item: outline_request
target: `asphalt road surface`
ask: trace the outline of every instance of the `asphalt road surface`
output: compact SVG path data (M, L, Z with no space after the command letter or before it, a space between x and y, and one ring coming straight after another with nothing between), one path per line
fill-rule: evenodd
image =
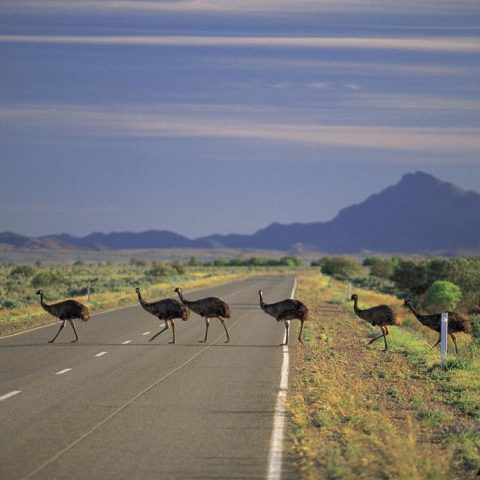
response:
M47 344L59 327L59 323L0 340L0 475L1 479L180 479L267 478L268 460L282 361L283 326L259 310L257 290L263 288L266 303L290 297L294 281L292 277L257 277L191 293L184 291L186 298L194 299L212 295L219 296L232 306L234 314L227 322L232 341L224 345L225 334L219 320L211 320L208 344L197 343L204 335L205 321L193 313L187 322L176 320L176 345L169 345L171 330L166 331L152 342L147 340L162 327L160 321L137 306L95 315L87 322L75 322L81 341L72 345L73 333L68 323L54 344ZM288 461L283 460L282 478L295 478ZM297 343L295 327L290 336L290 343ZM132 289L132 301L136 298Z

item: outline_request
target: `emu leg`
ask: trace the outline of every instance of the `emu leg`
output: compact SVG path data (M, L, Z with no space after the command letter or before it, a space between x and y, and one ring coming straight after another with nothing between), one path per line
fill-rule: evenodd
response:
M221 322L224 328L227 338L227 340L223 343L228 343L230 342L230 338L225 322L223 318L219 317L219 319Z
M449 334L452 339L453 342L455 347L456 354L458 355L458 350L455 336L451 333Z
M282 346L287 345L288 345L289 333L289 323L286 319L284 322L285 328L285 341L281 344Z
M49 341L48 343L54 343L54 342L58 336L65 326L66 321L64 320L63 320L61 325L57 333L54 337L54 338Z
M205 336L204 340L200 340L199 343L206 343L208 335L209 323L210 323L208 318L205 318L206 326Z
M170 344L175 344L175 323L173 319L169 322L171 323L173 339L170 343L169 341Z
M77 332L75 328L73 320L68 320L68 321L72 328L74 332L76 339L71 341L71 343L74 343L78 341L79 339Z
M373 338L368 344L369 345L375 341L383 337L385 342L385 350L388 350L388 346L386 341L386 337L382 326L379 328L381 328L382 334L378 336Z
M168 321L165 321L165 327L156 334L149 339L149 341L152 341L158 336L162 333L169 328L168 323Z
M301 324L299 335L298 338L299 342L303 344L302 333L304 324L304 320L300 320Z
M441 339L441 335L440 335L437 341L430 349L433 349L440 343Z

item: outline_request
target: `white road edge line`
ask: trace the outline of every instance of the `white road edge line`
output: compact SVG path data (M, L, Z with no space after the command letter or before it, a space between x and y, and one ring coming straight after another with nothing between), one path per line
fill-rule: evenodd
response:
M132 342L132 340L127 340L121 343L124 345L128 344Z
M108 353L105 351L102 352L98 353L94 356L96 357L100 357Z
M20 391L12 391L0 397L0 401L2 401L12 397L22 392Z
M149 331L142 333L143 336L149 335L151 332Z
M60 375L68 372L72 370L71 368L68 368L61 370L55 373L56 375Z
M288 345L284 345L282 350L283 358L281 370L281 376L279 390L275 407L275 411L273 427L269 450L267 480L280 480L282 472L283 450L283 443L286 415L285 408L288 390L289 362L289 356ZM290 298L293 298L297 287L297 279L295 279ZM285 341L286 332L283 340Z

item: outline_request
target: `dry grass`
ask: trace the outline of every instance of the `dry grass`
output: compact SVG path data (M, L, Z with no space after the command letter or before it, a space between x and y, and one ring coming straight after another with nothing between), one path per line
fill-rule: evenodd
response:
M298 348L290 402L293 448L301 478L312 479L362 478L369 479L395 478L413 480L417 479L476 478L480 464L480 429L472 400L479 399L480 389L478 383L480 369L476 359L468 359L468 368L451 370L445 374L438 369L438 352L431 352L421 330L391 327L389 339L390 351L383 352L383 340L366 347L370 335L380 333L353 315L351 304L346 303L346 284L318 276L301 276L296 296L312 307L311 321L307 327L305 348ZM403 318L408 316L397 299L379 293L356 289L362 308L385 302L396 307ZM468 392L470 402L459 400L458 392ZM460 348L466 349L465 341Z

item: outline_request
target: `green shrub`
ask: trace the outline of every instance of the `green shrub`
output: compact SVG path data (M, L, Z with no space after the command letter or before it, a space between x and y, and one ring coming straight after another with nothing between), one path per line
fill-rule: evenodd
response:
M321 272L328 275L337 276L340 278L348 278L356 274L359 270L359 266L358 262L348 257L344 256L340 256L336 257L324 257L321 262Z
M185 268L181 265L177 263L172 264L168 264L160 262L153 262L151 268L144 273L148 277L166 277L170 276L181 275L185 273Z
M16 308L22 306L22 302L14 300L8 299L0 299L0 309L9 309Z
M60 284L63 280L60 275L53 271L43 271L38 273L32 278L31 283L32 287L37 288L42 288L57 284Z
M431 285L426 292L426 299L429 304L443 310L453 310L462 297L462 292L459 286L447 281L437 280Z
M32 276L35 274L36 270L32 266L28 265L21 265L16 267L11 270L9 276L12 277L23 277L27 278Z

